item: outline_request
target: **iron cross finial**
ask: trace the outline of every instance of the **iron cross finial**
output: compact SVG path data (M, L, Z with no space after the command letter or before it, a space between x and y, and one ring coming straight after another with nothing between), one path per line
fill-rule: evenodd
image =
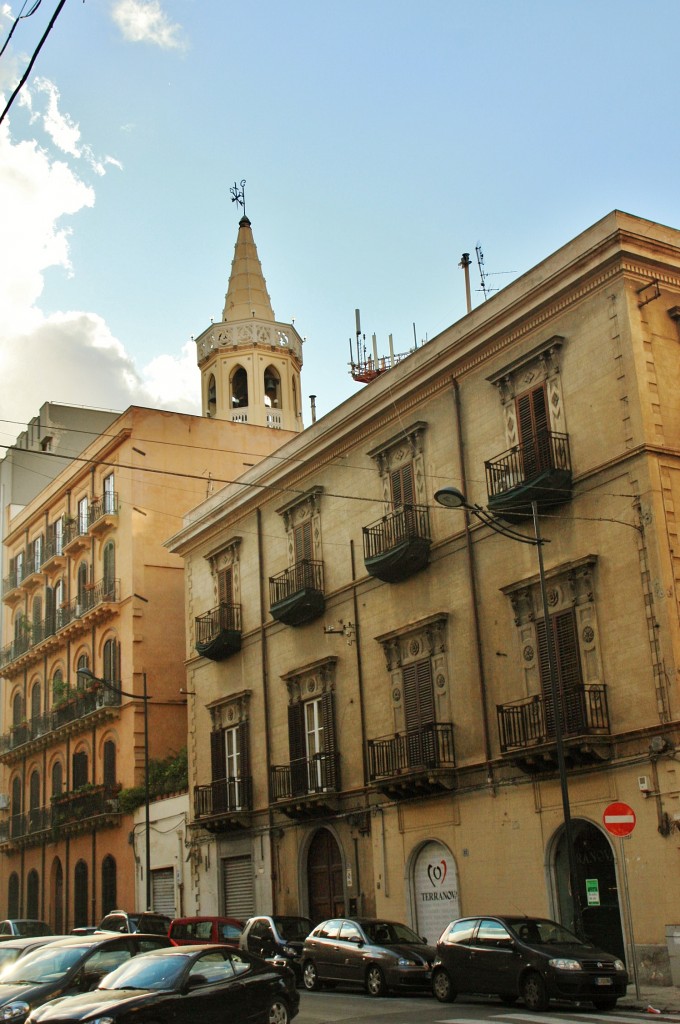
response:
M245 190L246 180L244 179L239 183L235 182L233 186L229 189L232 197L232 202L235 202L242 207L244 216L246 215L245 204Z

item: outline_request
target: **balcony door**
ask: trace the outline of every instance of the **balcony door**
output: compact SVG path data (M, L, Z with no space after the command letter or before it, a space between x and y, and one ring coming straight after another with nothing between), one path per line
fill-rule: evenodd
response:
M437 756L434 725L435 721L435 711L434 692L430 660L426 659L403 667L403 694L407 748L406 753L409 766L415 767L428 766L436 766Z
M583 683L576 624L573 608L550 617L552 639L555 658L558 702L562 710L561 728L565 734L578 734L586 727L586 719L583 692ZM555 734L555 713L549 662L545 619L536 621L540 673L545 712L546 734L552 738Z
M517 423L524 477L525 481L533 479L545 469L551 468L552 464L550 436L550 424L545 385L542 385L519 396L516 400Z

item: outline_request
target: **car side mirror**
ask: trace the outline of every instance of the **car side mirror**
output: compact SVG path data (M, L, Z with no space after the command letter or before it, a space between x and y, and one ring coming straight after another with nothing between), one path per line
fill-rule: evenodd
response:
M207 984L207 978L203 975L197 974L189 977L185 986L185 992L189 992L196 988Z
M354 935L349 938L350 942L355 944L360 947L364 945L363 939L359 936Z

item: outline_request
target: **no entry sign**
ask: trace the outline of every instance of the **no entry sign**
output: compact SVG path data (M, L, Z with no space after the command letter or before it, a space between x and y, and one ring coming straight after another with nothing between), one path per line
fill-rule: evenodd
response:
M634 811L628 804L621 802L613 802L606 807L603 816L603 823L608 832L613 835L619 837L624 837L631 834L636 824L636 816Z

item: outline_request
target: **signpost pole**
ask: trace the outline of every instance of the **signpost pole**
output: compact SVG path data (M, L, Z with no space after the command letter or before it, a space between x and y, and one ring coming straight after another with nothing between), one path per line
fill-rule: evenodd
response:
M630 949L630 955L637 1000L641 998L639 982L630 898L627 873L627 866L624 845L624 840L630 837L636 825L636 816L634 810L627 803L616 801L609 804L606 808L603 815L603 825L610 834L619 838L621 872L622 877L625 912L626 930L628 934Z
M641 997L638 973L632 914L628 884L626 860L624 842L626 837L620 837L619 841L620 851L620 857L622 868L622 876L624 892L626 913L626 921L630 944L631 956L631 962L635 987L636 997L639 1001Z

